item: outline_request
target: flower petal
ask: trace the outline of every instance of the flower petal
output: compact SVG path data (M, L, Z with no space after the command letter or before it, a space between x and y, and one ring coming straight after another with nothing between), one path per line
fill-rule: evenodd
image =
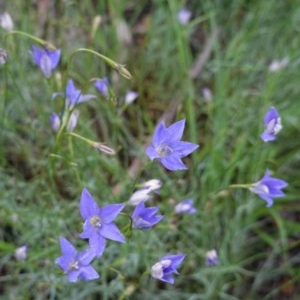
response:
M84 188L81 195L80 206L80 213L83 219L86 220L94 216L99 214L99 208L97 204L89 192L86 188Z
M91 280L99 278L99 274L96 271L92 266L84 266L86 267L81 267L80 272L79 278L83 280Z
M271 120L279 118L279 115L277 111L274 107L271 107L267 113L266 114L264 118L264 121L265 127Z
M71 255L75 256L77 254L77 250L75 248L68 240L63 237L60 237L60 244L61 250L63 255Z
M108 223L112 222L123 209L125 206L125 204L111 204L113 205L108 205L101 208L100 207L99 215L101 219L104 223Z
M106 242L105 238L98 234L99 235L93 235L89 240L89 244L91 248L94 252L97 258L101 257L104 251L106 246Z
M61 51L62 50L58 49L56 50L48 50L47 53L51 60L51 67L52 69L56 68L58 64L60 59Z
M183 163L179 157L175 156L166 156L166 157L158 159L165 168L171 171L182 170L186 170L188 169Z
M78 261L84 266L89 265L91 261L95 258L96 254L94 250L89 248L79 253L77 257L78 257Z
M185 126L185 119L182 120L178 121L173 124L167 128L167 134L165 134L169 137L167 138L168 142L177 141L179 141L182 137Z
M164 121L163 121L159 123L154 132L153 138L152 142L154 147L156 147L163 142L164 142L166 137L167 131Z
M181 157L184 157L188 155L194 151L200 146L198 145L190 142L178 141L176 142L170 143L170 147L174 150L172 151L177 153L176 154Z
M68 278L69 282L77 282L78 277L79 277L81 270L72 270L74 271L69 271L68 274Z
M160 156L152 145L151 145L149 146L148 146L146 150L146 154L147 154L150 160L152 160L156 158L159 158Z
M102 227L100 229L100 234L104 237L108 239L110 239L118 242L125 243L125 239L124 237L118 228L114 223L109 223L111 224L106 224Z
M91 94L86 94L84 95L80 95L76 103L79 103L86 102L92 99L96 98L96 96Z

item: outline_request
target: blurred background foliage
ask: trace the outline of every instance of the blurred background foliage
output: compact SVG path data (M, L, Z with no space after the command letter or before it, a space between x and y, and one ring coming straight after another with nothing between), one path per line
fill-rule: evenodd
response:
M14 28L49 41L62 50L60 65L49 80L45 79L33 62L29 53L33 41L18 34L9 34L0 27L0 47L7 51L7 63L0 66L0 164L0 294L3 299L185 299L193 300L232 299L300 299L299 187L300 183L299 95L300 35L300 6L298 0L262 1L257 0L125 1L70 1L66 0L12 1L0 0L0 10L9 12L14 22ZM63 235L82 250L86 242L77 238L82 225L78 207L82 188L86 186L100 205L127 201L132 193L134 179L148 159L144 151L159 120L164 119L168 125L183 118L187 121L184 139L200 144L200 148L184 161L190 168L185 172L169 172L156 163L142 173L139 182L155 178L163 180L163 187L150 204L157 205L165 216L164 221L150 231L136 231L126 245L110 242L102 258L94 261L93 265L100 272L100 279L92 282L69 283L53 260L60 255L58 238ZM79 140L72 140L72 152L64 143L62 149L54 149L55 137L49 124L50 112L62 110L62 99L51 100L52 93L64 91L67 79L72 77L84 93L97 93L90 80L108 75L115 98L106 99L98 93L97 99L80 106L81 112L76 132L88 138L106 143L118 152L114 157L106 156ZM228 185L236 183L251 183L260 179L268 167L276 177L289 182L285 198L276 199L273 207L267 209L263 200L245 190L228 190ZM174 285L168 285L141 274L167 253L187 253ZM283 128L275 142L264 144L258 136L263 130L263 117L270 106L275 106L281 115ZM77 53L69 66L68 61L73 52L82 47L95 50L126 66L133 76L134 80L127 81L96 57L86 53ZM194 215L174 216L175 203L192 197L198 212ZM213 248L217 249L220 264L213 267L205 267L205 253ZM192 11L192 19L185 26L179 23L177 15L182 6ZM123 106L126 90L139 91L139 97L132 105ZM15 248L28 245L28 258L24 261L17 261L14 256ZM273 60L288 58L289 64L273 73L268 69ZM203 96L203 88L210 88L211 97ZM120 217L117 222L121 229L125 221Z

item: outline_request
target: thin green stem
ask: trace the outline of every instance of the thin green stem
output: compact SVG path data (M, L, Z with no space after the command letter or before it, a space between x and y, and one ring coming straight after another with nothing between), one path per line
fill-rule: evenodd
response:
M127 79L131 80L132 79L132 75L130 73L125 67L125 66L118 63L114 61L106 56L99 53L93 50L85 48L80 48L76 50L70 55L67 65L68 70L70 66L75 55L76 54L82 52L86 52L94 55L102 59L111 67L116 70L119 74Z
M31 39L40 44L44 47L50 50L56 50L57 48L52 44L48 42L33 35L29 34L25 32L14 30L6 34L5 40L7 36L14 35L20 35Z

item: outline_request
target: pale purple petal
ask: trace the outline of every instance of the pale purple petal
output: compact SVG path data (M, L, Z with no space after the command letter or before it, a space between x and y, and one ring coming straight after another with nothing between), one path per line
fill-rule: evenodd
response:
M75 256L77 253L77 251L73 245L66 239L62 237L60 237L60 244L61 250L64 256L65 255L71 255Z
M176 152L179 156L184 157L188 155L194 151L199 147L199 145L189 142L179 141L177 141L169 144L171 148L172 148L174 152Z
M266 114L264 118L264 124L267 125L268 125L268 123L274 119L280 118L279 117L279 115L277 111L274 107L271 107L269 111Z
M125 243L125 239L124 237L118 228L114 223L108 223L110 224L106 224L101 228L100 229L100 234L105 238L113 240L118 242Z
M265 132L260 135L261 139L265 142L272 141L276 139L276 136L275 135L270 133Z
M152 145L151 145L149 146L148 146L146 150L146 154L147 154L150 160L152 160L156 158L159 158L160 156Z
M186 255L184 254L179 254L177 255L167 255L161 258L160 261L165 260L171 260L172 262L171 267L172 265L172 268L176 269L182 262L185 258Z
M159 160L163 165L165 168L171 171L182 170L186 170L188 169L183 163L179 157L173 156L167 156L163 158L160 158Z
M93 224L91 224L89 219L88 219L84 222L83 227L83 232L78 236L83 239L87 239L93 236L93 235L97 235L96 229L91 225Z
M185 119L178 121L173 124L167 128L168 142L170 143L175 141L179 141L182 137L185 125Z
M84 188L81 195L80 206L80 213L83 219L86 220L94 216L99 214L99 208L97 204L89 192L86 188Z
M56 50L49 50L47 51L49 58L50 56L51 62L51 67L52 69L56 68L58 64L60 59L61 51L62 50L58 49Z
M59 265L65 272L67 272L69 268L69 266L71 262L74 258L74 255L72 254L62 254L64 255L60 257L55 260L55 263Z
M154 132L153 139L152 143L154 147L160 146L158 145L165 140L165 138L167 131L164 121L163 121L159 123Z
M45 54L41 57L39 65L42 72L45 76L47 78L49 78L51 75L52 66L51 59Z
M68 274L68 278L69 282L77 282L77 280L79 276L81 271L79 270L74 271L76 270L72 271L69 271Z
M78 254L78 262L79 260L80 264L85 265L89 265L93 259L94 259L96 254L94 250L92 249L87 249L83 251Z
M95 99L96 97L95 95L89 94L83 94L85 95L80 95L77 101L77 103L87 102L88 101L92 99Z
M101 257L105 249L106 245L106 239L100 235L99 234L97 235L93 235L89 240L89 244L91 248L94 252L95 254L98 258Z
M80 269L80 273L79 277L80 279L88 281L89 280L93 280L99 278L99 274L96 271L92 266L85 266Z
M104 77L106 78L96 80L95 85L95 86L100 93L106 97L110 96L109 95L109 81L107 77Z
M99 215L102 220L104 223L108 223L112 222L123 209L125 206L125 204L111 204L113 205L108 205L101 208L100 207Z

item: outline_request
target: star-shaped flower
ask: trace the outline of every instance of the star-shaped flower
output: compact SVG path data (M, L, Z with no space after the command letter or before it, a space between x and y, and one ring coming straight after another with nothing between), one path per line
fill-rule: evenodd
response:
M180 159L188 155L197 149L200 146L191 142L179 141L182 137L185 125L185 119L182 120L177 122L166 128L165 123L161 122L157 127L154 133L152 144L147 148L146 153L151 160L157 159L165 168L172 171L179 170L186 170L187 168Z
M260 136L263 141L266 142L275 140L277 133L282 129L281 120L281 119L277 111L274 107L271 107L264 117L264 124L265 128L264 132Z
M76 282L78 278L84 280L92 280L100 277L92 266L90 266L91 261L95 258L95 252L90 249L85 250L79 253L77 251L74 247L69 241L62 237L60 237L60 245L62 253L62 256L56 259L55 262L57 264L68 274L68 280L71 282Z
M77 104L88 101L94 98L96 98L96 96L91 94L82 94L81 90L75 88L75 86L72 79L69 79L66 88L65 93L55 93L52 95L52 99L56 98L58 96L63 96L66 98L65 101L65 105L68 110L73 110L74 106Z
M267 202L267 207L269 207L273 205L273 198L281 197L285 195L281 190L283 188L287 186L288 184L284 181L270 176L270 172L271 171L267 170L263 178L259 181L253 184L252 185L252 186L248 188L254 193L258 194L261 198Z
M57 67L58 64L60 59L61 51L60 49L54 50L50 50L45 48L41 49L35 46L32 46L32 50L31 54L33 59L35 63L41 70L47 79L48 78L50 77L53 69Z
M184 214L184 213L188 214L192 214L196 212L196 210L193 206L193 199L188 199L183 201L182 201L175 206L175 213L178 214Z
M124 243L126 240L113 221L120 212L121 212L125 205L123 204L115 204L109 205L99 208L97 204L91 195L85 187L82 192L80 203L80 212L82 217L84 221L83 228L83 232L79 235L83 239L89 239L89 244L91 248L95 251L97 257L100 257L104 251L106 246L106 239L110 239L119 242Z
M156 207L152 207L146 208L144 204L144 202L140 202L136 207L131 217L132 219L132 224L133 228L142 229L149 229L151 228L164 218L162 215L156 215L158 208Z
M172 284L174 283L174 279L172 275L172 273L178 274L178 271L175 269L181 264L185 257L185 254L180 254L176 255L167 255L161 258L160 261L155 264L151 267L151 276L162 281L168 282L168 283Z

